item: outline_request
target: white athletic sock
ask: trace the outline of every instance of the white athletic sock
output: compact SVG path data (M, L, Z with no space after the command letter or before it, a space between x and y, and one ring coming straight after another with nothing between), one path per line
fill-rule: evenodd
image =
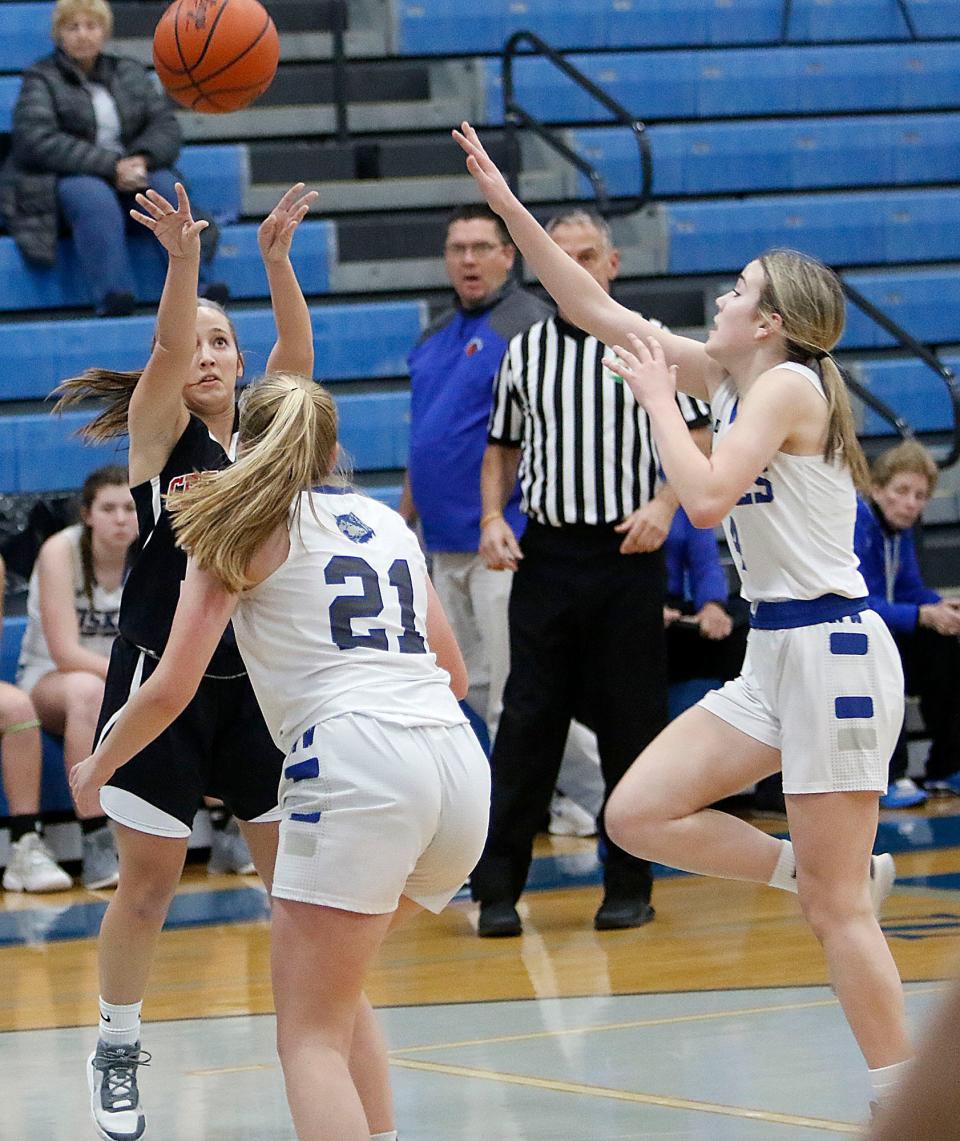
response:
M781 850L773 874L768 882L770 886L796 894L798 890L797 884L795 860L791 841L781 841Z
M139 1041L140 1035L142 1001L125 1005L110 1004L100 997L99 1002L100 1015L99 1028L99 1036L108 1045L132 1045Z
M371 1135L370 1141L398 1141L398 1136L396 1131L388 1131L390 1132L379 1133L375 1135Z
M902 1080L911 1064L912 1059L908 1059L902 1062L883 1067L868 1070L869 1077L875 1098L879 1103L884 1104L889 1100Z

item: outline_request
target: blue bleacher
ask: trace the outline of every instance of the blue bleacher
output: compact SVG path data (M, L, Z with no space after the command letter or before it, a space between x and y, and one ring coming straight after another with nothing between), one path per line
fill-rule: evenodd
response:
M862 192L717 200L670 204L667 215L670 239L668 266L669 273L719 272L738 268L770 246L791 246L838 266L926 261L934 249L941 260L960 258L960 189L920 191Z
M952 181L957 175L957 155L960 151L960 114L931 114L906 116L850 117L763 122L747 121L652 126L648 132L653 157L653 193L658 196L851 186ZM618 127L571 130L572 146L603 175L609 195L624 196L636 193L639 183L638 149L632 131ZM587 199L593 193L588 179L580 174L578 193Z
M154 327L153 316L114 319L83 318L67 321L53 320L4 324L0 345L0 400L44 399L60 381L93 365L118 370L141 369L147 358ZM425 302L412 300L349 304L312 308L317 378L328 380L392 377L406 374L406 355L426 323L427 310ZM232 315L246 360L247 378L252 378L264 370L276 333L271 310L241 310ZM28 371L23 367L26 359L32 361ZM44 347L42 353L35 352L39 343Z
M202 145L182 147L176 166L184 177L194 208L212 213L220 224L235 222L243 212L243 196L249 181L249 163L247 146L239 144Z
M650 47L685 45L701 47L717 44L776 44L780 37L783 0L727 0L723 3L707 3L702 0L570 0L562 5L553 0L494 0L478 10L473 0L402 0L394 6L394 44L399 54L416 55L478 53L496 53L510 35L521 29L533 31L559 49ZM788 37L790 41L833 42L847 40L908 39L908 29L896 0L793 0ZM954 0L927 0L909 5L920 36L941 37L960 34L960 8ZM470 28L469 43L464 42L465 26Z
M115 370L141 369L149 354L154 322L153 316L104 319L85 317L69 321L36 321L5 324L0 342L0 400L43 399L66 377L72 377L92 365ZM358 378L400 377L406 373L406 357L427 321L426 301L375 301L364 304L316 307L309 311L313 322L317 378L334 381ZM264 370L277 333L271 309L243 309L232 315L250 379ZM24 361L31 361L30 371L24 370Z
M570 55L571 61L627 108L645 120L720 116L831 113L842 111L888 111L951 108L960 103L960 69L956 65L956 48L947 42L840 46L655 52L642 56L632 53ZM578 122L603 120L602 108L545 60L520 58L515 69L515 97L547 122ZM486 122L502 123L500 64L498 60L485 60Z
M51 34L51 18L54 5L50 2L18 3L3 3L3 33L0 37L0 72L18 72L42 56L49 54L53 49Z
M945 344L960 340L960 327L956 318L960 310L960 271L953 269L915 269L910 271L886 273L853 273L845 275L846 279L868 299L921 342L927 344ZM840 347L863 349L889 347L895 345L895 340L854 305L848 305L846 328Z
M126 463L126 438L95 446L86 445L74 432L91 418L90 412L69 412L60 417L53 417L46 413L8 414L0 418L0 485L5 493L52 491L78 488L89 473L97 467L112 463Z
M0 242L0 310L17 311L92 305L92 299L79 272L71 242L61 242L57 264L49 269L35 267L24 260L10 237L1 237ZM217 253L208 271L211 279L226 282L234 299L261 298L267 295L267 283L256 241L257 223L240 223L223 227ZM335 230L331 221L309 220L301 224L291 258L306 294L320 295L328 292L331 255L335 247ZM144 302L159 299L166 267L166 255L152 237L146 233L131 235L131 248L139 298Z
M106 463L126 463L127 442L125 438L96 446L86 445L76 434L76 430L91 418L90 411L75 411L57 417L44 413L10 413L0 418L0 487L6 493L54 491L79 487L90 471ZM406 390L381 392L349 393L337 398L342 444L358 471L377 471L403 468L406 462L409 427L409 394Z
M359 471L384 471L404 468L407 462L409 435L410 403L408 390L362 393L337 396L341 444L352 466Z
M902 416L918 432L942 431L952 423L952 415L947 391L941 379L930 369L917 359L883 359L859 362L860 378L867 388ZM867 435L887 435L893 433L893 428L871 410L865 409L862 432ZM943 357L943 363L955 371L960 370L960 357Z

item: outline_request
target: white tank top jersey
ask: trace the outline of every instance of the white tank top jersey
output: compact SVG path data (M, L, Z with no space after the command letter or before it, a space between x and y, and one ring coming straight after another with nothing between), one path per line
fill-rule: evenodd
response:
M827 463L821 455L792 455L778 451L751 488L741 498L723 523L729 549L742 583L741 595L751 603L815 599L827 594L860 599L868 594L853 547L857 495L849 468L839 462ZM738 392L729 378L715 391L711 405L716 441L722 440L737 416ZM826 401L821 378L807 366L790 362L777 367L791 369L806 378Z
M466 719L449 687L449 675L439 667L426 642L427 576L425 561L414 535L396 512L377 501L348 489L321 487L300 495L299 511L292 516L289 554L283 565L260 584L242 594L233 620L237 643L266 722L276 744L286 753L304 731L320 721L346 713L362 714L406 726L463 724Z
M62 532L69 538L72 556L75 605L81 646L106 658L110 657L113 642L118 632L118 621L122 590L122 585L109 592L94 582L91 601L84 588L80 546L83 524L75 524ZM40 611L39 576L35 567L29 582L27 604L27 624L24 633L18 665L18 676L28 669L35 674L42 666L46 673L56 669L44 636Z

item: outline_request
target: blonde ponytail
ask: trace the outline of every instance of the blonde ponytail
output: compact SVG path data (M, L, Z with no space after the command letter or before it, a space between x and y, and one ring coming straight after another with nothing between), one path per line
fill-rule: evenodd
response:
M866 493L870 488L870 477L869 466L857 435L853 413L846 384L838 366L831 356L827 355L819 363L821 376L828 402L828 425L823 455L826 462L833 462L839 453L849 469L855 485L859 491Z
M312 380L290 374L269 374L246 389L240 400L240 445L243 453L235 464L222 471L201 473L183 490L168 495L167 504L178 543L185 548L200 566L212 572L231 592L239 592L249 585L246 572L253 555L281 524L285 523L301 492L327 478L336 458L337 438L336 410L330 395Z
M828 404L828 420L823 456L828 463L838 459L847 466L858 490L867 491L870 485L868 464L858 439L848 391L840 369L830 354L843 332L845 313L843 290L836 275L820 261L794 250L774 248L757 259L766 277L759 297L759 310L766 318L775 313L780 315L788 358L819 370Z

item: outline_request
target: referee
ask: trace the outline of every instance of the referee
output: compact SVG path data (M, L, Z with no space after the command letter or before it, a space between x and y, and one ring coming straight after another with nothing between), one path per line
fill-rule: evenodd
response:
M667 686L664 637L665 568L661 548L678 503L671 489L658 483L658 461L647 417L625 385L602 367L603 345L559 316L541 321L511 340L498 373L481 474L482 507L480 552L489 569L515 569L509 612L511 667L491 763L493 782L490 832L484 852L470 879L473 897L480 902L479 936L518 936L523 929L516 907L530 867L533 840L547 814L572 716L596 731L606 796L667 720ZM641 926L652 919L650 864L624 852L607 839L600 816L605 849L604 896L593 923L598 930ZM558 215L546 226L553 239L609 292L620 262L604 220L578 209ZM519 475L527 526L520 544L502 514ZM705 407L680 396L689 427L701 429L708 421Z

